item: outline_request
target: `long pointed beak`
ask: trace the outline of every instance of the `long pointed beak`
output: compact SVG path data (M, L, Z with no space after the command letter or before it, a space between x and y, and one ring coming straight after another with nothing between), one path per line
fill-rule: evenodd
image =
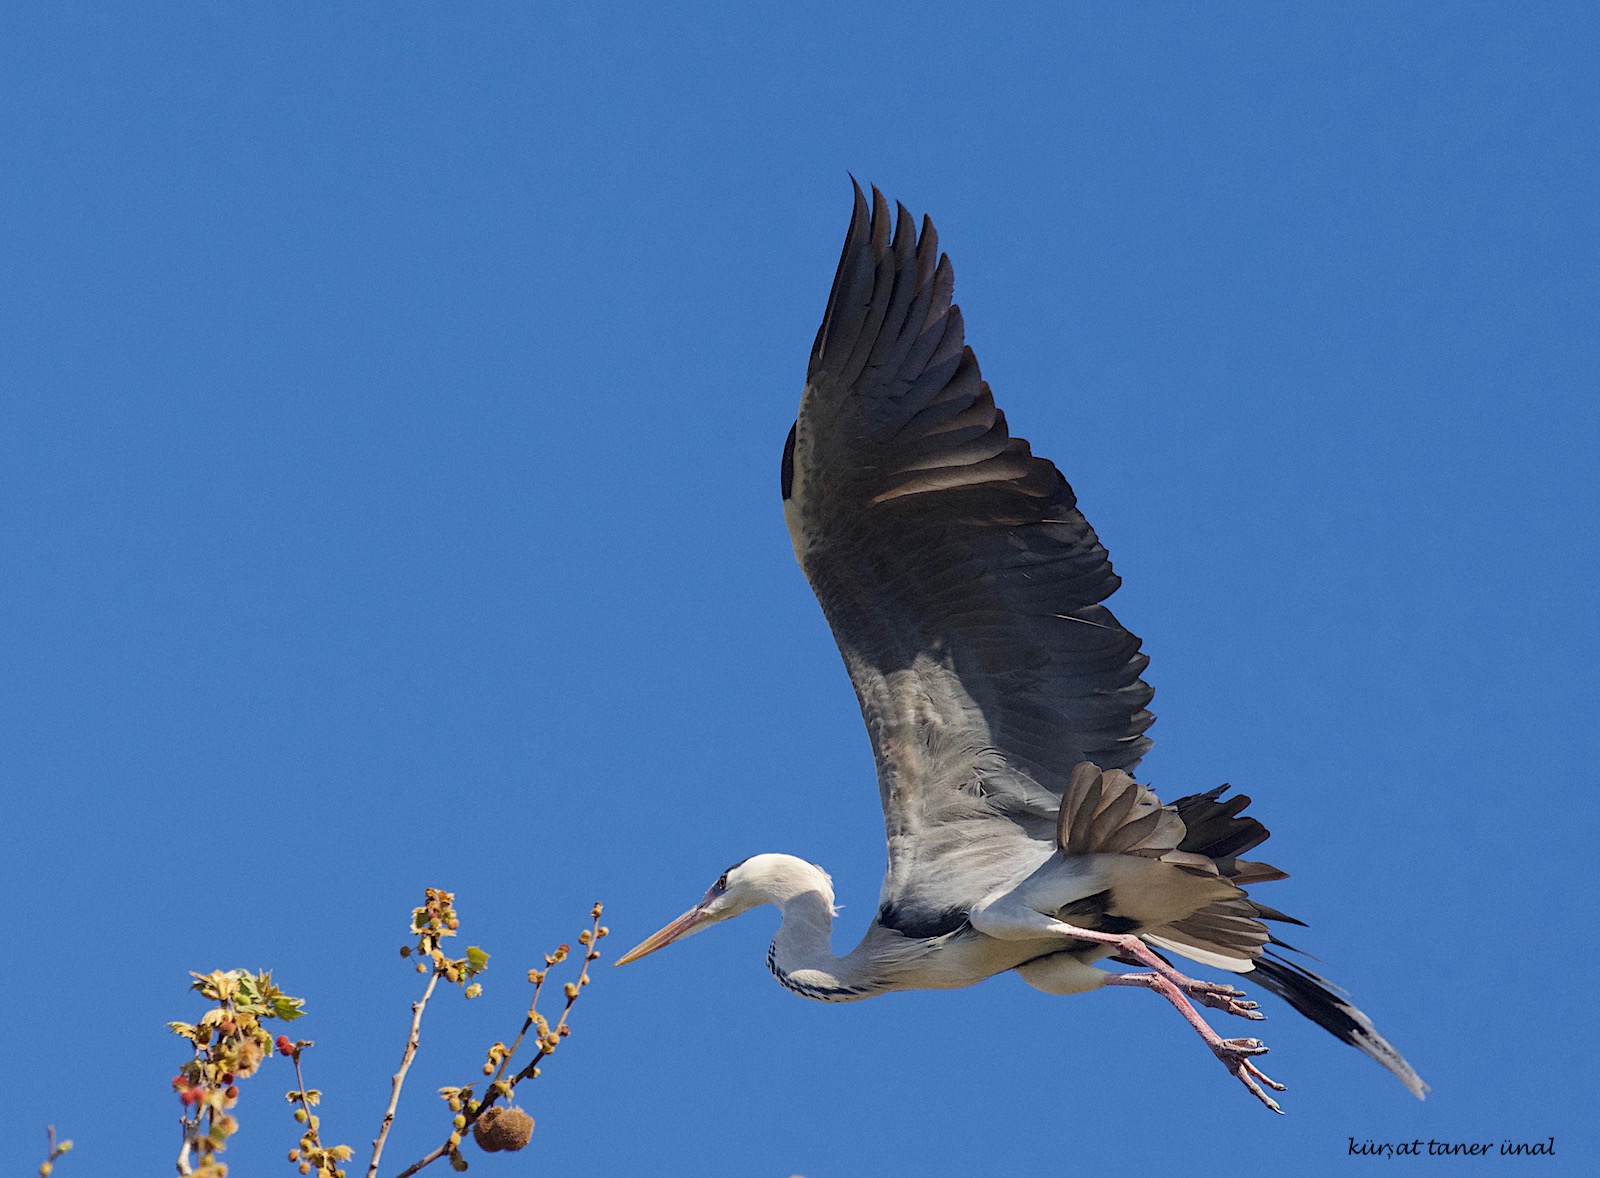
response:
M711 917L703 905L698 905L640 943L614 962L614 966L622 966L646 956L687 935L700 929L710 922Z

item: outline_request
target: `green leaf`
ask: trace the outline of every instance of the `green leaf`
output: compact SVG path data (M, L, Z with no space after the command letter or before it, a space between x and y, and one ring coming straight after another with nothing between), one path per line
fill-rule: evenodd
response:
M466 975L471 976L486 969L490 955L476 946L469 946L466 955Z
M287 1021L292 1021L304 1015L304 1000L279 993L272 997L270 1016Z

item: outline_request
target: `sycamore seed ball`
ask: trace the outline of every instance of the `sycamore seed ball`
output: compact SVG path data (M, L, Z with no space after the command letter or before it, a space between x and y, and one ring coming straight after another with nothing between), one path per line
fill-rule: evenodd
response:
M520 1108L495 1106L489 1109L473 1126L474 1139L480 1148L486 1152L515 1151L521 1150L529 1144L535 1123L533 1118Z

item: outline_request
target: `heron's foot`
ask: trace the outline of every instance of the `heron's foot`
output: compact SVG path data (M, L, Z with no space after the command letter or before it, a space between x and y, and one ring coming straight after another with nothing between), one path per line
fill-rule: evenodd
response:
M1267 1017L1257 1009L1258 1003L1244 998L1244 992L1229 985L1192 979L1168 967L1167 971L1160 974L1129 973L1112 975L1115 980L1107 984L1132 985L1143 985L1153 989L1161 989L1156 983L1156 978L1162 978L1184 995L1196 1000L1205 1006L1252 1020L1263 1020Z
M1244 992L1230 985L1202 981L1194 979L1186 979L1177 984L1184 993L1207 1007L1252 1020L1264 1020L1267 1016L1259 1010L1257 1002L1245 998Z
M1264 1092L1263 1085L1279 1092L1286 1091L1286 1086L1271 1079L1252 1062L1252 1057L1267 1053L1269 1049L1259 1040L1251 1038L1220 1039L1211 1045L1214 1052L1223 1063L1245 1086L1258 1099L1273 1112L1282 1114L1282 1110L1278 1103Z
M1105 985L1146 987L1167 998L1201 1037L1216 1056L1247 1089L1272 1111L1281 1113L1282 1109L1265 1091L1263 1087L1285 1092L1285 1086L1274 1081L1251 1062L1252 1057L1267 1053L1268 1049L1260 1040L1252 1038L1222 1039L1202 1018L1190 1000L1191 995L1205 1002L1207 993L1218 1002L1238 1001L1229 997L1230 987L1184 979L1201 990L1190 990L1161 973L1125 973L1108 975ZM1246 1017L1261 1017L1250 1002L1242 1013Z

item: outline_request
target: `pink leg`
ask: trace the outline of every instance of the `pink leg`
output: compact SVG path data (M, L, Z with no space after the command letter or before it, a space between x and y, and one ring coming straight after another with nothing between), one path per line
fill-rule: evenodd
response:
M1267 1053L1268 1049L1260 1040L1249 1038L1222 1039L1203 1019L1188 1000L1182 990L1167 978L1154 974L1112 974L1105 984L1147 987L1168 998L1185 1018L1201 1035L1213 1052L1247 1089L1274 1112L1283 1112L1278 1104L1262 1090L1261 1083L1277 1091L1286 1091L1286 1086L1273 1080L1252 1063L1250 1057Z
M1230 985L1188 978L1173 969L1172 974L1150 975L1118 975L1123 976L1164 976L1189 998L1197 1001L1202 1005L1257 1022L1267 1017L1259 1011L1257 1002L1244 998L1244 992Z
M1108 934L1056 922L1056 929L1085 940L1115 946L1151 968L1152 974L1112 974L1106 984L1139 986L1154 990L1166 997L1201 1035L1213 1052L1247 1089L1273 1111L1281 1113L1281 1107L1261 1088L1262 1083L1276 1091L1285 1091L1285 1086L1272 1080L1251 1062L1250 1057L1265 1054L1268 1049L1257 1039L1222 1039L1201 1017L1186 995L1192 995L1207 1005L1248 1018L1265 1018L1255 1009L1256 1003L1243 1001L1243 992L1229 986L1203 982L1188 977L1172 967L1139 938L1130 934Z

